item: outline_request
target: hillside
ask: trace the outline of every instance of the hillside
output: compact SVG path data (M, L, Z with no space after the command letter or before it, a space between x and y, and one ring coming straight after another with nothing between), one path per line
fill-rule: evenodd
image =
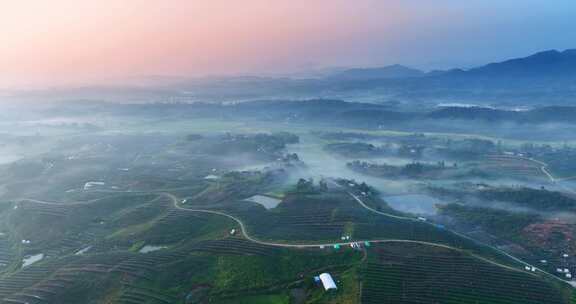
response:
M474 68L464 72L458 73L458 76L491 77L522 78L569 78L576 77L576 48L564 51L550 50L537 53L527 57L513 59Z

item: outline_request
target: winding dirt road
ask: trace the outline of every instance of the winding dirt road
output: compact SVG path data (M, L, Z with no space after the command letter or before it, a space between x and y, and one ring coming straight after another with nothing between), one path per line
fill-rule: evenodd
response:
M376 239L358 240L337 242L305 243L282 243L257 239L250 234L243 221L237 217L220 211L204 209L198 209L186 208L180 204L181 200L173 194L168 192L158 192L150 191L149 193L159 194L170 199L174 208L184 212L191 212L216 215L228 218L237 223L240 228L242 235L248 240L257 244L285 248L295 248L299 249L329 247L336 245L345 246L350 246L351 244L368 242L373 243L407 243L438 247L465 253L485 262L513 271L536 275L535 273L496 262L473 253L467 252L461 249L444 244L422 241L402 239ZM564 283L568 283L567 282L549 273L527 263L503 251L488 245L480 243L477 241L457 232L445 229L446 231L475 242L478 244L489 247L501 254L525 266L534 267L537 272ZM373 209L369 206L356 195L344 189L362 208L379 215L409 221L419 221L418 219L393 215ZM18 201L25 201L38 204L66 206L72 206L83 205L93 203L103 198L101 198L88 201L65 203L50 202L33 199L21 199ZM343 187L331 181L331 183L343 189ZM121 190L116 193L121 193Z
M520 159L526 160L538 164L541 171L545 176L547 176L550 182L559 186L567 192L572 193L570 194L576 195L576 191L573 189L568 187L561 183L563 181L571 180L572 179L576 178L576 177L558 178L554 177L552 173L549 170L549 165L543 161L537 160L533 158L524 157L520 157Z
M234 221L239 225L242 235L248 240L255 243L268 246L287 248L312 248L331 247L335 245L345 246L350 244L367 242L374 243L405 243L418 244L443 248L460 252L465 252L461 249L444 244L422 241L399 239L373 239L323 243L307 243L303 244L289 243L282 243L260 240L250 235L241 219L223 212L213 210L185 208L179 204L180 199L171 193L160 193L170 198L173 202L173 206L179 210L183 211L210 214L226 217ZM366 205L362 200L352 193L348 192L361 206L370 211L385 216L406 220L417 221L417 219L392 215L375 210ZM523 270L499 263L475 254L466 251L465 253L483 261L513 271L528 273L534 275L534 273ZM491 247L495 250L518 262L530 267L534 267L510 255L495 248ZM548 273L535 267L540 272L549 275ZM460 236L470 239L468 237L455 233ZM565 282L564 280L559 279L560 281ZM557 279L557 277L551 276Z

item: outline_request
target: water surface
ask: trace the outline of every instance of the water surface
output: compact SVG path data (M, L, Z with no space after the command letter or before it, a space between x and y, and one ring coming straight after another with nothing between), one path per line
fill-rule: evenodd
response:
M23 258L22 262L23 262L22 266L23 268L31 265L42 260L44 258L44 254L42 253L38 254L29 256Z
M271 209L276 207L281 201L280 199L270 197L261 195L255 195L245 200L257 203L263 206L267 209Z
M148 253L156 251L167 248L167 246L148 245L144 245L139 251L139 253Z

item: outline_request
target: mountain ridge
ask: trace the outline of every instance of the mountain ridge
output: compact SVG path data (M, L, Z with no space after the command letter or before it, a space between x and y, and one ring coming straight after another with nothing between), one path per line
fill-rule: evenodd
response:
M498 62L491 63L464 71L459 75L485 76L508 77L530 77L545 78L549 77L576 76L576 49L568 49L563 51L553 50L548 50L540 52L524 57L514 58Z

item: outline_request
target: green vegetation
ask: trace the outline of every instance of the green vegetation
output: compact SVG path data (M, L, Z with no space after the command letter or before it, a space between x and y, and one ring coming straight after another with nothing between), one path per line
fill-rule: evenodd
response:
M226 300L217 302L223 304L290 304L290 297L285 294L276 294L274 295L263 295L251 296L236 298L232 300Z
M362 143L357 142L355 143L334 143L324 146L324 150L331 153L344 157L353 158L365 158L382 156L386 155L390 153L387 148L383 147L378 147L372 144Z
M477 192L479 198L491 201L500 201L509 202L519 206L527 207L543 211L576 211L576 200L562 193L555 191L551 191L544 189L535 189L526 187L516 188L501 187L497 188L491 188Z
M347 163L347 167L355 171L368 175L387 178L413 178L422 179L439 178L441 174L450 169L457 169L457 166L447 167L446 166L445 162L439 162L436 164L429 164L418 162L409 163L403 166L395 166L384 164L375 164L358 161Z
M253 134L240 134L226 133L225 135L216 137L200 137L196 134L190 134L186 136L186 146L200 152L220 156L227 156L242 155L251 157L262 160L275 160L282 152L288 144L295 144L299 142L299 136L286 132L279 132L270 134L261 133Z
M373 254L362 271L362 303L412 303L416 302L433 303L467 303L474 304L483 303L487 304L500 303L567 303L566 295L551 282L546 282L530 273L513 270L504 269L500 267L455 251L412 244L385 244L374 248Z
M529 213L519 213L489 208L468 206L457 204L448 204L440 207L441 214L449 216L469 225L478 226L484 228L489 232L510 239L518 238L524 228L533 223L537 222L540 218L537 214Z
M317 272L323 270L354 267L360 259L360 255L353 252L330 253L326 252L313 252L270 249L264 246L257 251L253 250L244 251L244 247L242 243L225 247L214 247L203 249L203 253L190 255L184 258L161 267L160 272L172 275L161 275L153 281L153 285L160 289L169 290L175 295L180 294L186 294L199 288L205 288L202 297L210 298L218 303L227 303L239 299L246 302L250 299L262 299L287 300L286 289L295 286L308 283ZM192 245L189 249L193 250L197 247ZM246 244L254 248L254 245Z
M251 303L343 304L366 303L547 303L567 303L571 290L541 274L523 271L524 265L501 252L452 232L434 218L424 219L392 210L379 195L389 194L376 183L356 182L346 175L334 185L335 172L350 172L349 168L374 176L391 177L419 182L401 189L432 189L436 178L477 168L495 163L517 161L520 168L531 161L500 157L502 146L494 140L467 135L457 136L381 130L353 130L319 126L312 135L309 127L289 124L186 119L157 122L162 127L152 128L150 119L129 120L108 129L81 130L80 136L61 137L50 152L0 167L2 186L0 190L0 301L103 304L108 303L150 304ZM441 209L442 215L485 229L503 239L520 240L527 226L539 233L542 217L465 205L448 204ZM502 201L518 206L547 211L573 211L573 199L561 193L533 189L496 187L478 191L478 184L450 191L439 187L445 196L461 202L472 196L490 202ZM315 172L313 156L298 149L309 143L317 153L328 153L349 158L394 157L400 165L376 165L356 161L349 166L337 159L329 167ZM326 292L313 277L328 271L336 281L339 290ZM276 206L266 208L247 199L255 195L272 196L282 201ZM572 229L553 234L555 244L563 244ZM22 259L41 253L43 259L22 268ZM499 159L487 160L486 153L496 153ZM530 171L541 174L540 166L532 164ZM461 180L471 176L453 174ZM163 133L139 134L148 130ZM432 179L426 186L421 179Z

